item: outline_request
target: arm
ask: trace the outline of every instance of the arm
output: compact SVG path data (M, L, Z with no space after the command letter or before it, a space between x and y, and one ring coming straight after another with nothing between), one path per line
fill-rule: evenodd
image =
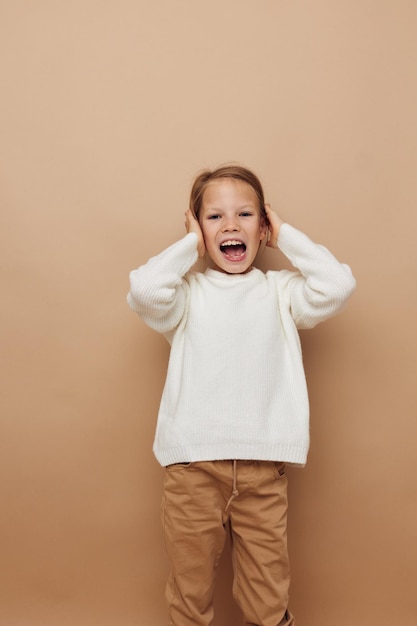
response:
M195 233L190 232L182 239L151 259L145 264L130 273L130 289L127 299L129 306L142 317L148 325L159 332L164 333L171 331L178 325L185 311L188 285L183 279L185 275L191 268L197 260L197 247L198 239Z
M341 310L355 289L356 282L348 265L340 263L326 247L313 242L304 234L283 221L267 206L267 213L270 224L271 235L268 244L273 247L279 248L299 272L292 272L282 271L278 273L281 288L289 300L289 306L294 320L298 328L312 328L317 324L331 317Z

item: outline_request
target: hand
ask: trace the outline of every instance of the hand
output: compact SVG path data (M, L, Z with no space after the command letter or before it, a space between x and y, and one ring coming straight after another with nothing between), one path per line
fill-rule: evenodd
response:
M199 222L198 221L190 209L185 212L185 226L188 233L193 232L197 234L198 238L198 242L197 249L199 258L204 257L206 251L204 239Z
M269 204L265 204L265 208L269 224L269 236L266 245L272 248L278 248L278 241L279 231L281 226L284 222L271 208Z

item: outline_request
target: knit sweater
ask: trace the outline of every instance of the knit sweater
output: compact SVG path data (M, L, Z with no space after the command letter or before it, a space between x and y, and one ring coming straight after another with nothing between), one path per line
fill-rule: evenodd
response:
M229 274L209 268L204 273L191 271L197 259L197 236L192 232L131 273L128 303L150 327L165 335L171 346L166 379L160 406L153 449L157 460L163 466L179 462L232 459L283 461L301 466L305 464L309 447L309 403L298 330L310 328L336 314L343 306L356 286L349 266L340 263L326 248L311 241L307 236L288 224L282 224L277 245L296 269L263 272L254 268L244 274Z

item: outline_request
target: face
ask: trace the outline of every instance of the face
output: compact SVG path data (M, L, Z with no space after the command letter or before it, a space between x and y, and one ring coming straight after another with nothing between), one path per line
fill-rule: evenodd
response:
M258 252L261 241L265 238L267 229L260 216L259 201L254 190L250 185L243 181L227 178L211 181L204 192L199 219L205 242L207 252L215 269L228 273L244 273L250 269Z

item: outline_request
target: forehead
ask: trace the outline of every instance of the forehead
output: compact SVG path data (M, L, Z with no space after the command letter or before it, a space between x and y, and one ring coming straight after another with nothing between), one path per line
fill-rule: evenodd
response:
M228 178L216 179L208 183L202 197L202 208L211 207L218 207L228 205L238 205L245 206L252 205L258 208L259 202L256 192L247 182L236 179Z

